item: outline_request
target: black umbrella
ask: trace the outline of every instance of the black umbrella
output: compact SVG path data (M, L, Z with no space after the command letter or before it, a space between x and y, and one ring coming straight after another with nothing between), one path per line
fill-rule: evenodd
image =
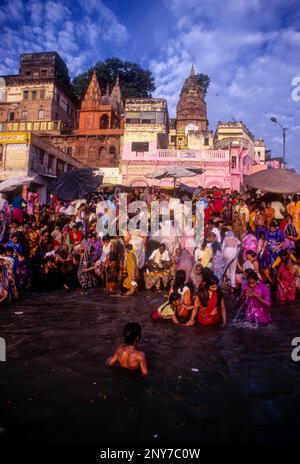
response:
M63 173L55 180L51 184L49 188L50 193L54 195L63 200L73 200L78 198L82 198L89 193L97 189L101 185L103 180L103 176L97 175L98 176L93 175L93 170L89 168L81 168Z

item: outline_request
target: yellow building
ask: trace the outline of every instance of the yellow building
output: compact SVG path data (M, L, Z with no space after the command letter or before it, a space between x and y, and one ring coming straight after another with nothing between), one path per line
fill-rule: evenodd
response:
M265 156L265 149L264 140L262 139L255 140L254 136L242 121L235 121L231 122L218 122L214 137L214 147L227 149L231 147L237 147L246 148L250 157L257 162L264 162Z
M77 168L86 167L82 163L52 145L48 143L35 133L23 131L25 132L0 132L0 182L12 178L22 176L34 177L37 191L39 192L44 202L46 201L47 189L48 183L61 173Z

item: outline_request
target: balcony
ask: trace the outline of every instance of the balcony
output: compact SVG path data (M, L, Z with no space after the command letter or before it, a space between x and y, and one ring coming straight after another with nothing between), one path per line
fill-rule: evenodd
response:
M238 147L248 149L249 147L249 142L247 139L236 137L238 138L232 137L227 137L225 138L215 142L214 145L216 149L228 149L231 147Z
M34 121L22 121L16 122L16 121L0 123L0 132L12 132L33 131L37 132L50 131L57 131L62 129L66 126L64 121L55 121L51 120L47 121L43 120L36 120Z
M175 150L169 149L167 150L155 150L147 152L123 152L122 160L137 161L152 161L157 162L165 160L166 161L180 161L215 162L229 162L229 152L226 150L213 150L209 149L205 150Z

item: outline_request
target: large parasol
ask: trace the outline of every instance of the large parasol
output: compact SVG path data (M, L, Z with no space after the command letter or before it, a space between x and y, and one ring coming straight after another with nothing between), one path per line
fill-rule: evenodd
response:
M51 184L49 188L50 192L54 195L63 200L72 200L82 198L89 193L97 189L101 184L104 176L98 175L94 175L92 169L88 168L77 169L63 173L55 180Z
M258 189L263 190L267 192L271 192L283 194L298 193L300 192L300 176L296 172L285 169L279 169L269 168L271 169L266 169L253 174L249 175L245 178L245 184L249 187Z
M204 172L204 170L199 168L191 168L189 169L181 167L176 166L172 166L170 167L161 169L152 173L146 175L147 178L154 179L173 178L174 185L174 189L175 191L176 183L176 179L184 177L191 177L195 176Z
M32 176L33 177L27 176L18 176L6 180L2 182L0 182L0 192L7 192L12 191L18 187L22 185L28 184L36 180L36 177Z

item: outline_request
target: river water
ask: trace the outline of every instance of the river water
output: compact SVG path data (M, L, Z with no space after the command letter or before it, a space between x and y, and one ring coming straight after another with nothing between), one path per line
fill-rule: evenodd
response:
M253 328L231 323L238 307L234 299L227 299L229 323L227 328L177 327L168 322L156 323L150 320L149 315L164 299L161 294L145 291L127 299L108 297L102 289L91 290L85 293L78 289L69 292L65 291L28 295L15 305L0 307L0 334L7 342L7 361L0 363L0 436L8 442L47 443L69 443L146 444L156 446L165 443L171 444L292 443L300 439L300 363L291 359L292 339L300 336L300 305L277 305L272 308L272 324L265 328ZM141 322L144 333L139 347L146 352L150 369L149 378L143 379L136 373L125 371L117 367L106 367L105 362L121 339L123 325L130 321Z

